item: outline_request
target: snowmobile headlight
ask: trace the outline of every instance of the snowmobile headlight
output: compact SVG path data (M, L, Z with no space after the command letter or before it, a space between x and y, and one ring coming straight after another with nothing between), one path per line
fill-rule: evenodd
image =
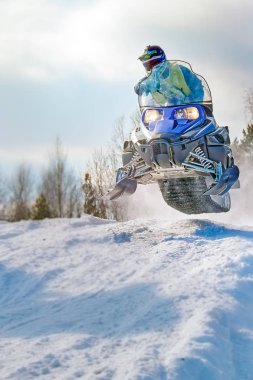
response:
M197 107L187 107L185 108L177 109L174 114L175 119L183 119L194 120L198 119L200 115L199 116L199 111Z
M143 119L145 124L149 124L150 123L155 122L162 119L163 117L163 111L161 110L151 109L147 109L149 110L146 110L144 115L144 119Z

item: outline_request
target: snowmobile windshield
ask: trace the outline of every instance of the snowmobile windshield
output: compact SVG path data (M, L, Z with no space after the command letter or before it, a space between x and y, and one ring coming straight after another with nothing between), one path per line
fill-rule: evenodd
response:
M156 65L151 72L139 85L139 104L141 109L148 107L169 107L181 105L185 105L195 103L206 105L212 108L212 102L211 93L208 85L204 78L199 75L194 73L189 63L182 61L165 61L160 64Z

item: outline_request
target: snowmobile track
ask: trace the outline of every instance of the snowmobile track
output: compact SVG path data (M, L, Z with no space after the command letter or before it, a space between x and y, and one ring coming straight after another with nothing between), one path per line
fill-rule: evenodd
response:
M164 199L167 204L177 210L187 214L215 213L227 212L230 208L230 200L229 195L223 198L219 197L222 202L223 203L219 204L214 201L215 197L208 196L203 194L208 188L204 177L200 176L198 177L174 178L167 180L163 180L159 181L159 185Z

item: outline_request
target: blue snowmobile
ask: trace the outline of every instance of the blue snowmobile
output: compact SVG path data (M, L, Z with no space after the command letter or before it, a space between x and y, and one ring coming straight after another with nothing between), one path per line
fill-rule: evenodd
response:
M228 127L219 127L214 119L211 93L209 87L204 78L194 72L188 63L181 61L167 61L163 60L163 64L170 68L170 75L174 75L173 82L182 80L182 73L184 74L183 83L179 86L172 86L170 80L156 81L156 73L152 70L153 76L148 76L138 83L139 105L141 113L141 124L133 130L129 139L124 142L122 158L123 166L118 169L115 188L107 194L111 200L134 193L138 184L147 184L158 182L163 198L168 205L186 214L216 213L229 211L231 206L229 189L239 187L239 168L235 165L230 143ZM187 76L195 80L196 92L183 87L188 85L184 80Z

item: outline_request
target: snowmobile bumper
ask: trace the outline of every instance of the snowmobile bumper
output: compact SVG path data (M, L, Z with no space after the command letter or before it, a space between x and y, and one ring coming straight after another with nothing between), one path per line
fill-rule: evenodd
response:
M233 185L237 183L239 176L239 168L235 165L233 165L225 170L223 174L221 176L217 184L213 186L203 194L206 195L218 195L222 196L223 195L229 191Z
M112 190L107 193L106 197L110 199L108 200L114 200L119 198L120 197L125 196L129 196L133 194L136 190L137 186L137 181L134 179L124 178L117 182L115 186Z

